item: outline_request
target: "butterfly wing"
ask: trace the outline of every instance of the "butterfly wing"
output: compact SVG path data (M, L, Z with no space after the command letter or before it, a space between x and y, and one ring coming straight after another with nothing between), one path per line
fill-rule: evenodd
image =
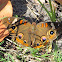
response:
M23 19L12 17L8 18L10 17L7 17L3 19L2 22L6 27L9 32L10 36L14 42L15 39L16 42L25 46L31 46L31 33L32 31L35 32L31 29L33 28L32 24L28 22L24 19Z
M31 45L30 32L31 23L27 22L29 23L24 24L26 25L22 24L24 25L19 25L18 27L18 31L16 39L16 41L20 43L25 46L30 46Z
M56 34L56 30L51 28L53 27L49 25L52 23L48 22L49 23L43 22L41 22L36 25L36 29L34 35L35 33L35 41L34 45L36 45L36 49L38 46L38 48L42 46L47 46L45 45L49 44L50 41L52 41L57 38ZM52 36L50 33L50 32L54 33Z

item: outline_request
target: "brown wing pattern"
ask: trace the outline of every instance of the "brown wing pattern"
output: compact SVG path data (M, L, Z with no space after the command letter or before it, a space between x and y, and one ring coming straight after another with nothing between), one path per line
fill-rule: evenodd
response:
M41 22L37 24L34 22L31 24L31 23L26 21L26 20L18 18L10 17L12 18L6 17L8 18L4 18L2 22L7 28L8 29L11 36L12 36L12 40L13 38L18 44L22 44L24 46L30 46L34 48L37 48L44 47L50 43L51 44L53 43L51 42L57 38L57 32L60 30L58 28L60 27L61 30L62 28L60 26L62 26L61 22L57 23L59 22L53 22L53 25L52 25L51 26L52 22ZM57 26L56 28L53 26L54 25ZM58 26L58 25L59 25L59 26Z

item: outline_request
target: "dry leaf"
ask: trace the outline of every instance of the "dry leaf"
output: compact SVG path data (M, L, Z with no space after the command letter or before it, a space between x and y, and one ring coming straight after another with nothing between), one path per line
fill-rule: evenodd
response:
M10 1L11 0L0 0L0 18L8 16L8 17L12 17L13 11L12 5Z

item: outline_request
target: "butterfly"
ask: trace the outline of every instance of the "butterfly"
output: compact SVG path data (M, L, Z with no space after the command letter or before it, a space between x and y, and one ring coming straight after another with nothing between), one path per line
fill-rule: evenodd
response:
M2 22L6 27L9 32L9 36L11 37L13 41L17 41L15 42L24 46L36 48L45 47L49 45L51 45L52 48L52 44L53 40L54 40L58 37L56 36L59 36L59 33L62 33L61 31L62 27L62 23L60 22L41 22L36 24L35 22L31 23L24 19L13 17L7 17L3 19L2 18Z

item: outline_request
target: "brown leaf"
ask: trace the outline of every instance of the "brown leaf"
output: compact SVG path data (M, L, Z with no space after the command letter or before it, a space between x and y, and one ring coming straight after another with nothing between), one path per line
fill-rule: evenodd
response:
M0 0L0 18L8 16L6 17L12 17L13 11L12 5L10 1L11 0Z

